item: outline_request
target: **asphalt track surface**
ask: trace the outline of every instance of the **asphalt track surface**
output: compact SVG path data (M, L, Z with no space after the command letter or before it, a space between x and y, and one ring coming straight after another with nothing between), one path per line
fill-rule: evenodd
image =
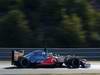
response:
M0 75L4 74L5 75L10 74L14 75L12 74L36 74L34 75L39 74L80 74L84 73L86 75L86 73L93 73L94 74L95 72L96 75L100 75L100 61L90 61L88 62L92 65L91 66L90 68L83 68L75 69L61 68L37 68L33 69L35 68L27 69L23 68L25 69L4 69L7 67L12 67L14 66L10 64L10 61L0 61Z

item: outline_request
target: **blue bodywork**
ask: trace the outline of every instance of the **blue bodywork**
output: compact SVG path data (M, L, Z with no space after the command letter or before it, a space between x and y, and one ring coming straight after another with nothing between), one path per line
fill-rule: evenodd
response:
M24 57L28 59L31 63L39 63L44 60L47 59L47 53L41 50L37 50L37 51L30 52L30 53L25 55Z

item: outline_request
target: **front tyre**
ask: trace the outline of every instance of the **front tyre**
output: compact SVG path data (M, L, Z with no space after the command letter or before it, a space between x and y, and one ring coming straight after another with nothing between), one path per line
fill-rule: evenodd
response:
M64 61L64 65L65 64L67 68L72 68L72 59L67 59L69 58L65 57Z
M80 64L80 62L78 58L73 58L72 61L72 68L79 68Z

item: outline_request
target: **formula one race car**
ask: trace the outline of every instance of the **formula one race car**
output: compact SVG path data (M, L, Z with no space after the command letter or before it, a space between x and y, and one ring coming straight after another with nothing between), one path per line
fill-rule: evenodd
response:
M85 68L90 67L90 64L87 63L86 59L81 59L77 57L73 56L75 57L69 55L67 56L55 56L51 53L48 53L42 50L39 50L33 51L25 55L24 55L23 51L17 50L19 51L12 51L12 64L16 66L18 68L36 68L37 67L42 68L40 67L44 68L57 67L75 68Z

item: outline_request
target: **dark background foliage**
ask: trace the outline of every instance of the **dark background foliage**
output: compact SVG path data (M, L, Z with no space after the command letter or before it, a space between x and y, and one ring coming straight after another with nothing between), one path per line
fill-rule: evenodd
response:
M30 48L39 47L63 47L67 48L72 47L100 47L100 6L100 1L98 0L0 0L0 47L26 47L24 48L32 47Z

